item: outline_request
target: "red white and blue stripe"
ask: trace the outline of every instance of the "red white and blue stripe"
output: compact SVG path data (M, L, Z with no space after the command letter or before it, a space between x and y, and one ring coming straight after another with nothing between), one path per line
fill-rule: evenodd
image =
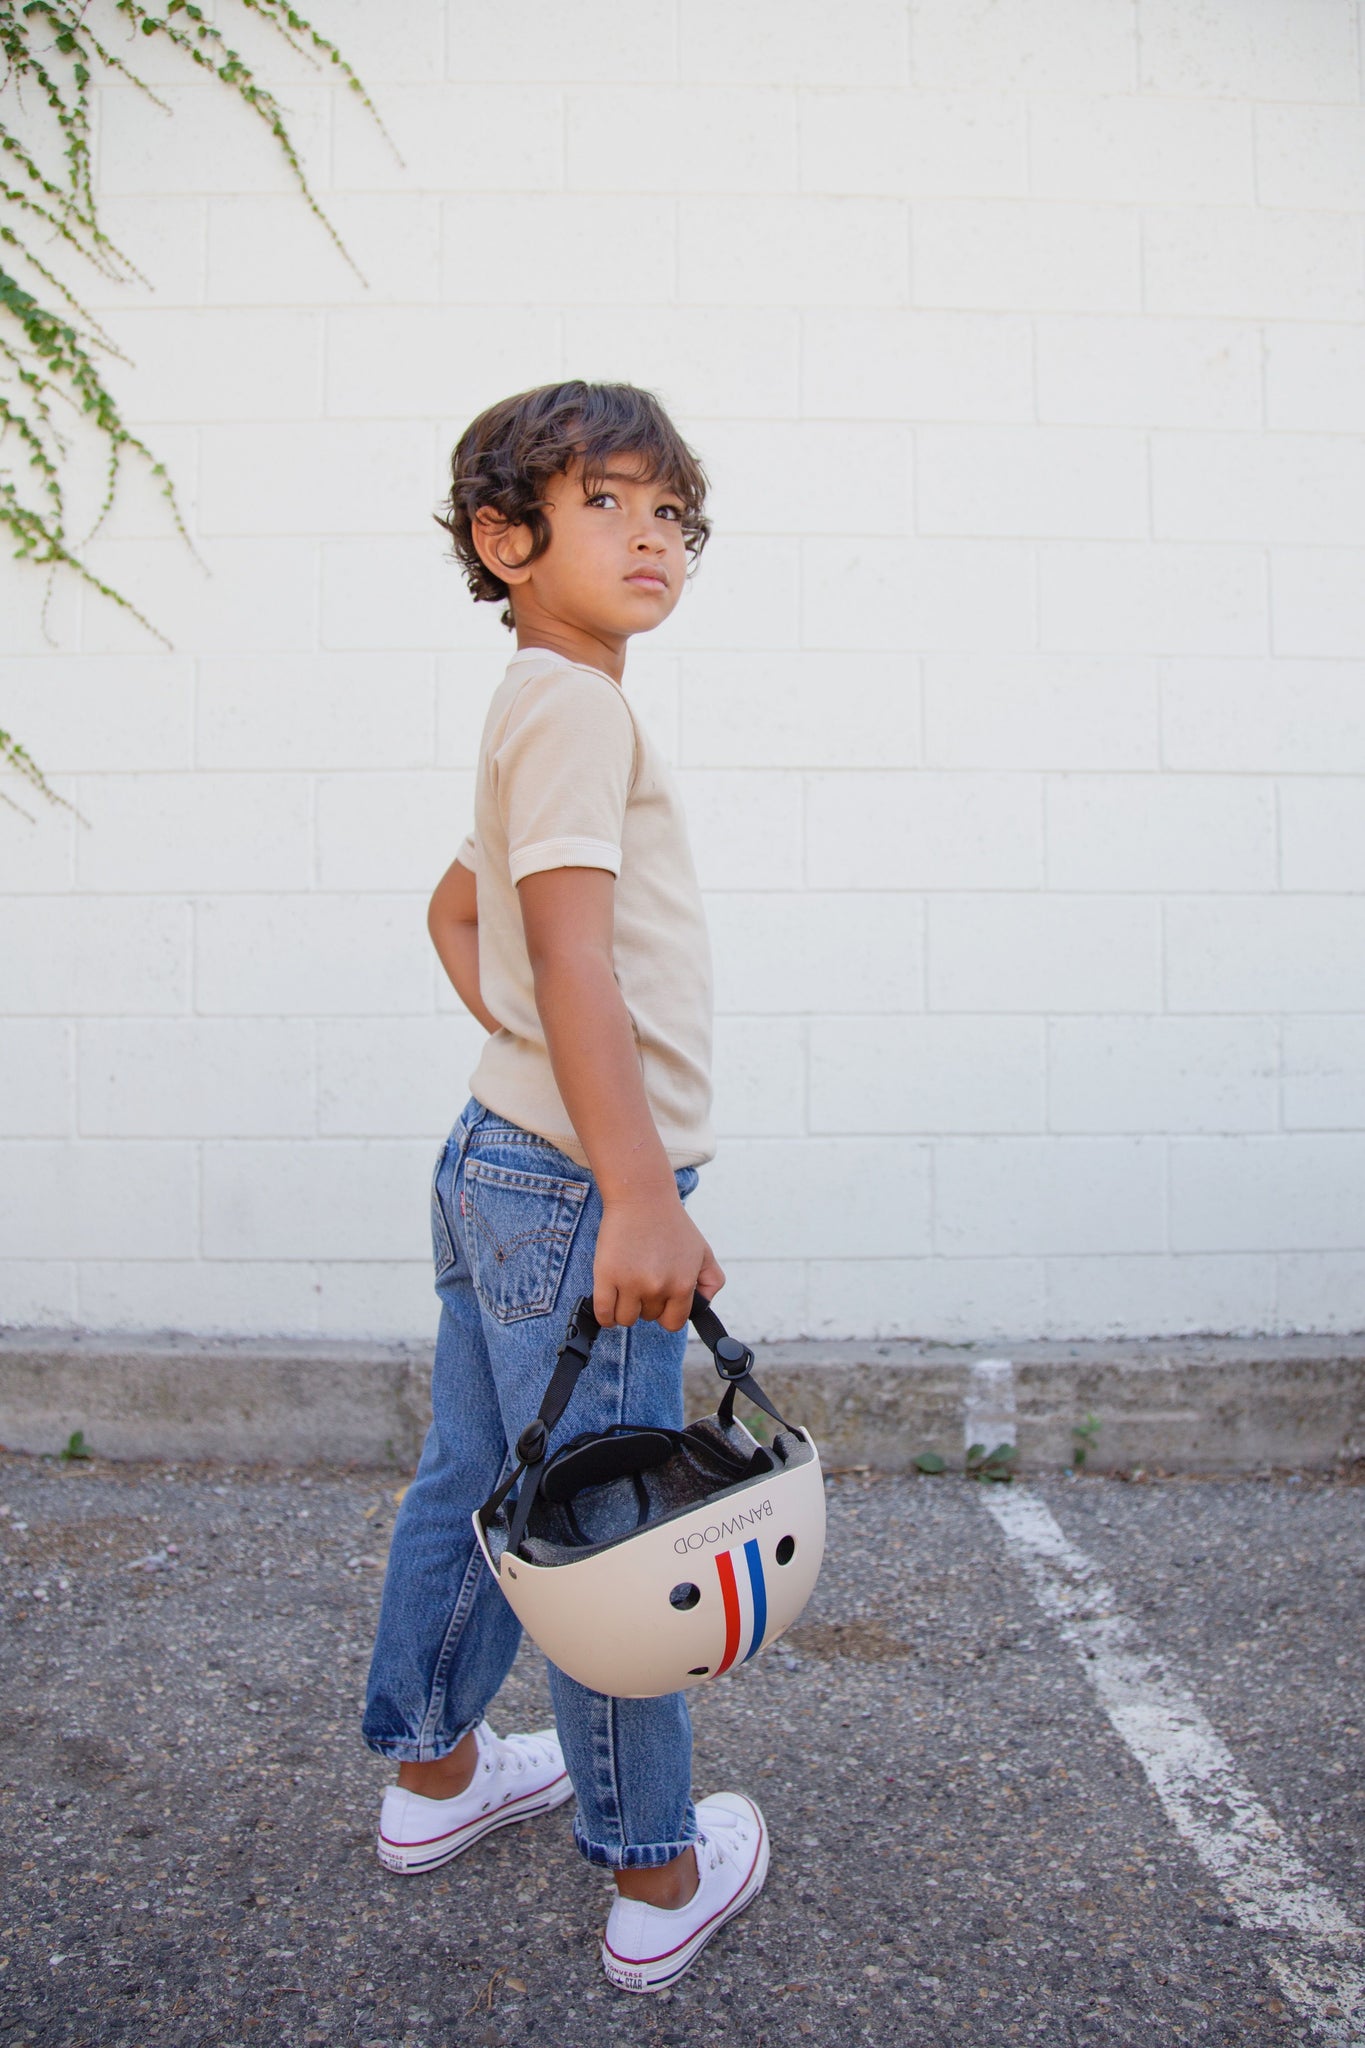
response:
M761 1646L767 1627L767 1600L764 1570L757 1539L748 1539L741 1549L718 1553L715 1560L722 1599L726 1628L724 1653L714 1675L721 1675L737 1661L748 1661Z

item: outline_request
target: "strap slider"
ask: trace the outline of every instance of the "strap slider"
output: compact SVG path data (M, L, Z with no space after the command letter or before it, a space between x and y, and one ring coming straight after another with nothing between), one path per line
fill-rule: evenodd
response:
M753 1351L737 1340L727 1335L719 1339L715 1345L714 1356L717 1370L722 1379L731 1382L738 1382L747 1376L755 1361Z
M568 1324L561 1352L570 1351L586 1364L590 1356L599 1328L589 1302L580 1301Z
M516 1449L518 1458L527 1466L539 1465L544 1459L548 1442L548 1435L544 1422L538 1416L526 1426L517 1439Z

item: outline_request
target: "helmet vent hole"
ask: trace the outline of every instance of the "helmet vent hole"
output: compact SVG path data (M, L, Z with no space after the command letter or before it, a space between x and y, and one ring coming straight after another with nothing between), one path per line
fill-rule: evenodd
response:
M702 1676L707 1675L709 1671L709 1667L704 1666L700 1667L694 1667L689 1670L688 1676Z
M697 1605L701 1597L699 1588L695 1583L686 1582L676 1585L669 1594L670 1605L679 1610L690 1610Z
M795 1539L790 1535L786 1535L777 1542L775 1554L778 1565L785 1565L789 1563L794 1555L796 1547Z

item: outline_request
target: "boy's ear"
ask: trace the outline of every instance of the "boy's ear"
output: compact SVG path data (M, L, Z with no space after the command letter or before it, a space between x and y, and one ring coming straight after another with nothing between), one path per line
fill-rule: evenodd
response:
M486 568L510 587L526 581L531 571L523 562L530 549L531 535L526 526L509 523L490 507L484 506L475 511L471 526L472 538L479 557Z

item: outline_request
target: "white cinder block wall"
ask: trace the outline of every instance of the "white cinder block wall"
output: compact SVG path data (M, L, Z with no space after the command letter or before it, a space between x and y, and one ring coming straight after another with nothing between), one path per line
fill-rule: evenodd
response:
M465 1088L478 1034L442 985L424 935L424 897L466 830L477 730L507 642L490 608L473 609L429 519L456 431L492 398L562 374L638 379L663 392L713 472L716 539L673 622L632 658L629 681L682 775L709 901L717 965L719 1154L695 1203L730 1274L730 1314L756 1335L1003 1337L1365 1328L1365 131L1360 0L657 0L657 5L313 0L313 16L353 54L403 155L400 165L351 99L231 18L286 103L318 192L369 283L348 271L247 116L142 45L174 117L115 85L99 105L98 176L108 225L157 284L154 292L79 281L132 361L113 373L130 415L175 472L206 576L135 478L91 553L174 641L169 654L117 610L59 583L42 633L39 577L4 563L1 713L85 816L0 814L3 1317L12 1323L251 1332L428 1333L427 1174Z

